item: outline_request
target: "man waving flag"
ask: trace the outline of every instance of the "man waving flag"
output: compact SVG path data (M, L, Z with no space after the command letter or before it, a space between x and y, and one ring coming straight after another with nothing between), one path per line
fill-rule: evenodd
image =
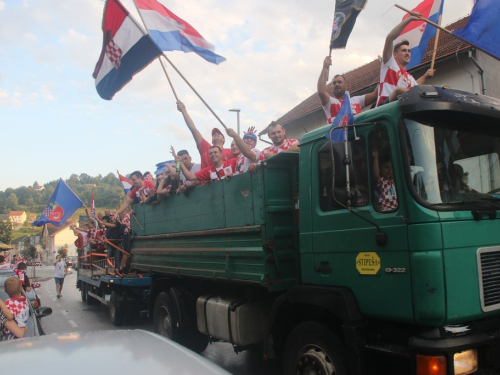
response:
M437 28L429 24L422 20L421 22L411 22L405 27L398 38L394 42L395 44L404 40L408 41L410 46L411 56L410 61L406 67L407 70L420 64L423 58L430 39L436 35ZM411 11L420 13L425 18L437 24L439 23L439 19L443 9L444 0L424 0L415 8ZM410 14L406 14L403 18L404 21Z

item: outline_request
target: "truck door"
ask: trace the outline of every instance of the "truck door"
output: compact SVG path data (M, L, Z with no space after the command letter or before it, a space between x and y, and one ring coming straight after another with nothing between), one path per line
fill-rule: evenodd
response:
M382 125L365 132L356 139L350 139L352 153L351 158L353 169L351 187L357 196L353 201L353 209L359 216L355 215L336 201L332 193L332 164L330 146L322 141L317 142L312 148L312 187L311 191L313 268L312 277L316 285L346 286L354 292L362 312L370 315L401 318L412 318L406 215L402 191L403 185L401 164L396 158L396 134L392 127ZM377 232L376 224L387 237L387 242L384 247L377 245L375 236ZM303 276L308 273L303 270Z

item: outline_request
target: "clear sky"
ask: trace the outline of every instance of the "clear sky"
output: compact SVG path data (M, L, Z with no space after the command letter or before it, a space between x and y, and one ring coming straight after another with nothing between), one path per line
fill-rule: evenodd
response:
M41 184L61 178L67 179L72 174L105 175L118 169L123 174L137 170L154 171L156 163L171 159L168 148L188 149L196 162L200 160L192 137L175 105L175 100L159 63L155 61L141 72L110 101L102 100L97 94L92 74L102 46L101 24L104 0L0 0L0 189L32 185L35 180ZM196 28L227 61L217 66L209 63L193 53L168 52L168 56L214 110L226 125L236 129L236 114L227 110L241 108L241 130L253 125L260 130L314 93L323 58L327 55L335 4L335 0L197 0L193 1L159 0L168 8ZM331 74L349 71L371 61L381 55L385 37L404 15L391 0L368 0L366 8L360 14L346 49L334 51ZM169 69L175 88L203 135L210 141L210 130L219 123L173 70ZM443 26L469 14L473 4L473 0L445 0ZM398 0L398 4L410 9L418 4L419 0ZM138 15L131 0L121 0L132 14Z

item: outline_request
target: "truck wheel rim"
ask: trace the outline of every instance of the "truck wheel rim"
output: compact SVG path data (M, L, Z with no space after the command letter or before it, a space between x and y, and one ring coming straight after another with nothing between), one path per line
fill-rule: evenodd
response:
M160 325L159 330L162 335L168 338L171 338L171 318L166 308L162 307L160 311L159 318L159 323Z
M332 375L336 374L335 366L333 364L329 355L321 348L317 346L310 345L302 349L299 355L297 363L297 375Z

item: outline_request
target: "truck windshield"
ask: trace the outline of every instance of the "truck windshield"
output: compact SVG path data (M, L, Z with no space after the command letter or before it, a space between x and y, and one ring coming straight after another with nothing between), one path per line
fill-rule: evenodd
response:
M428 125L405 118L405 131L408 168L413 185L418 195L430 204L436 204L458 202L476 202L488 200L500 200L500 168L499 164L500 144L500 127L496 129L486 129L478 124L473 124L469 127L454 127L452 123L436 126Z

